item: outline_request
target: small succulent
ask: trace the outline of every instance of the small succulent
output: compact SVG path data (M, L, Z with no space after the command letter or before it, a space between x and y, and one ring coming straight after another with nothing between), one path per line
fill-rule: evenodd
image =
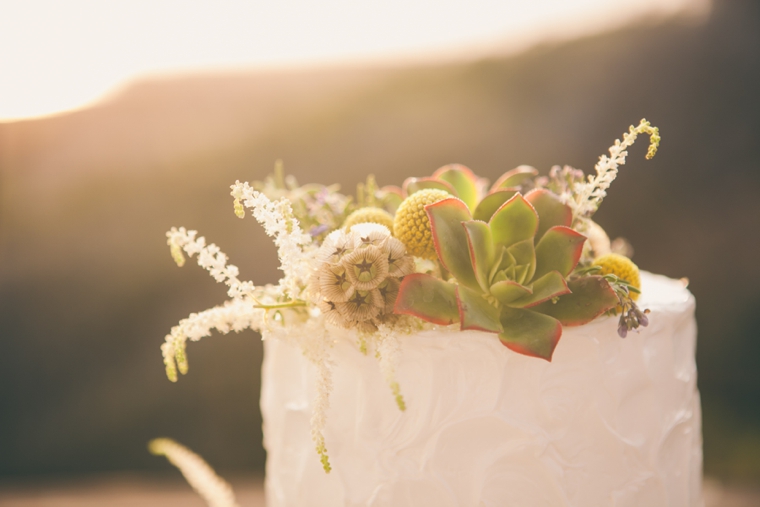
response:
M440 263L454 277L456 284L425 274L410 274L403 279L395 306L396 313L413 315L431 322L444 325L459 322L462 330L471 329L495 333L504 345L517 352L550 360L564 326L583 325L615 306L619 300L607 281L601 276L570 277L579 261L586 237L571 229L572 211L547 189L535 189L524 195L510 186L495 186L479 203L450 197L425 206L431 227L433 242ZM503 185L512 185L512 179L531 172L521 169L504 179Z
M312 276L310 283L310 290L323 314L330 323L345 328L354 328L368 332L376 331L378 324L393 318L393 310L401 279L414 270L414 263L401 242L392 236L385 226L372 223L362 223L352 226L350 230L338 229L327 236L318 253L319 266Z

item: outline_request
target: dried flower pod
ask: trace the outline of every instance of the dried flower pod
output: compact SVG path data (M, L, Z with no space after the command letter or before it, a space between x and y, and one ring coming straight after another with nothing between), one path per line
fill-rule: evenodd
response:
M370 320L377 316L384 307L384 301L379 291L375 289L367 291L357 290L349 300L343 303L337 303L337 308L346 320L350 322L361 322Z
M388 276L388 262L381 249L373 245L368 245L367 247L354 250L353 252L343 257L341 264L345 268L352 285L357 289L365 291L375 289Z
M353 237L342 230L338 229L329 234L325 239L319 251L318 260L325 263L338 263L344 254L350 252L354 247L354 241Z
M390 230L384 225L373 223L360 223L362 224L357 224L350 229L353 237L353 248L362 248L371 245L378 247L382 247L388 240L392 239L390 236Z
M344 266L340 264L335 265L324 263L316 275L319 279L320 294L327 300L334 302L344 302L353 296L356 288L352 283Z
M413 271L414 263L401 242L392 236L385 226L372 223L361 223L353 226L350 231L338 230L327 236L317 255L318 265L309 284L309 292L330 324L366 332L375 331L379 323L394 319L393 309L400 284L399 278Z

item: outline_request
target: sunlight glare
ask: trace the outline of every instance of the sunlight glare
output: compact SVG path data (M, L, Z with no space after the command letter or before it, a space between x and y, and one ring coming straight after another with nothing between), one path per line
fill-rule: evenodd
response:
M0 9L0 112L0 121L52 114L86 105L126 82L142 75L223 69L258 69L366 62L404 63L470 57L496 52L515 51L544 40L563 39L611 29L644 15L669 16L678 13L703 13L708 0L535 0L528 2L517 0L386 0L382 2L358 2L354 0L283 0L276 2L185 0L140 0L103 2L99 0L27 0L5 3Z

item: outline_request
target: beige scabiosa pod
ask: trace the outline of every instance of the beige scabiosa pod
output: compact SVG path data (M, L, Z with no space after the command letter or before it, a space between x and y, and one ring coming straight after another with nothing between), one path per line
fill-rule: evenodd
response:
M310 290L327 321L337 326L369 332L376 330L378 324L394 317L393 310L400 283L400 278L413 271L414 265L403 244L391 235L387 227L372 223L359 223L352 226L350 230L343 229L334 231L325 240L318 254L318 266L311 279Z
M404 200L398 208L394 221L394 236L404 244L408 253L421 258L433 260L437 259L430 223L425 207L450 197L449 193L443 190L429 188L415 192Z

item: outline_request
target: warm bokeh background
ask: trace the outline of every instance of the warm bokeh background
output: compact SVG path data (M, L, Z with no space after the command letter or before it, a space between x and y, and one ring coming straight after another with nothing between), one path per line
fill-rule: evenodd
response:
M516 56L483 58L473 62L404 66L347 66L334 69L205 75L137 82L109 101L81 111L45 119L0 124L0 478L166 468L165 462L149 455L144 444L155 436L169 436L192 447L219 469L246 472L263 468L258 393L262 345L254 332L210 337L189 346L190 373L174 385L165 378L159 347L171 326L189 313L221 303L226 292L193 263L177 269L169 255L163 233L172 226L192 227L223 248L244 277L263 284L278 279L274 249L254 221L235 218L228 186L235 181L261 179L279 157L300 182L340 182L348 192L370 172L383 184L400 184L407 175L425 176L441 165L457 161L492 179L519 164L530 164L545 172L553 165L567 163L588 171L616 137L643 116L659 127L664 141L655 160L644 161L645 143L636 146L596 218L614 236L625 235L635 247L634 259L643 269L689 279L698 302L700 387L703 398L706 473L725 480L760 483L760 234L760 5L753 0L717 1L707 22L641 23L617 32L532 49Z

